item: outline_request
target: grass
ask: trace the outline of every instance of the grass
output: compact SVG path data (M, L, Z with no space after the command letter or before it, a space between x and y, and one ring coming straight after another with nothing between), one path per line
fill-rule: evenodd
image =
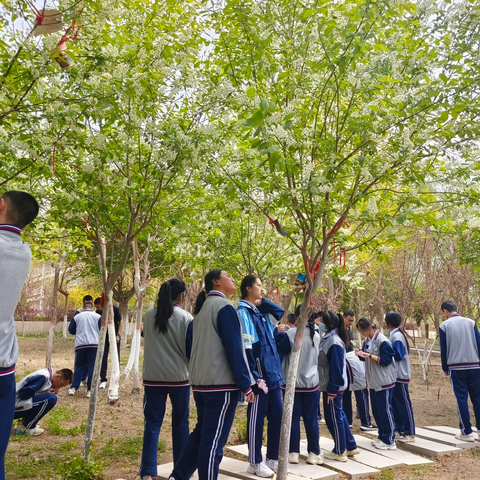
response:
M53 435L74 436L80 433L84 433L86 429L86 425L83 422L79 425L72 427L65 427L64 424L67 421L71 419L71 411L65 407L59 407L55 408L46 416L44 421L49 433Z
M118 459L126 459L132 461L139 459L142 451L142 437L130 437L120 441L116 440L111 436L101 451L101 456Z

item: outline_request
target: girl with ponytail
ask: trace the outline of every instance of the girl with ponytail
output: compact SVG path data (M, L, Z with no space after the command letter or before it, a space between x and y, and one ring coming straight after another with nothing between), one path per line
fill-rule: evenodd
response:
M342 405L342 396L347 386L346 359L346 353L345 344L347 337L343 316L329 311L322 314L321 321L325 326L326 332L321 341L318 362L320 389L323 393L324 417L330 433L335 443L333 451L324 452L324 457L329 459L346 462L347 458L360 453L352 434Z
M144 430L141 467L137 480L148 480L157 475L158 440L165 412L166 400L169 395L172 406L172 433L174 464L178 461L180 453L188 438L189 432L189 400L190 396L189 373L189 364L187 356L187 333L193 317L182 308L186 290L186 284L180 278L172 278L162 284L158 296L156 307L145 312L143 332L145 341L144 346L143 383L145 389L144 404L145 425Z
M385 315L385 321L390 331L389 339L395 353L394 354L397 375L392 400L392 407L395 424L395 431L398 432L397 439L403 442L415 442L415 427L413 409L409 394L408 387L411 376L411 369L409 359L409 345L402 324L402 317L398 312L390 311Z
M295 391L289 452L289 463L299 464L300 440L300 419L302 415L307 437L307 443L308 457L306 461L309 464L323 464L323 458L320 451L318 418L319 392L318 359L320 340L320 336L315 327L315 316L313 313L309 318L306 332L300 355ZM295 342L296 326L290 328L286 331L283 324L278 327L276 339L277 346L279 353L283 358L282 363L283 377L287 378L290 361L290 355ZM300 316L301 304L295 309L295 321Z
M355 354L362 360L366 362L366 371L367 389L369 387L373 414L378 428L378 439L371 443L380 450L396 450L395 437L395 429L392 408L392 399L396 378L396 369L394 357L394 351L387 337L377 330L376 325L370 320L366 318L360 318L357 323L357 328L366 339L363 346L362 350L355 350Z

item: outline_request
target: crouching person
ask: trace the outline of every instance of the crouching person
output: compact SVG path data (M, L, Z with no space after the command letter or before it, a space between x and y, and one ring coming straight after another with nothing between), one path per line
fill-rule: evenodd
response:
M29 374L16 385L15 419L21 419L18 425L17 435L30 435L37 436L42 434L45 431L36 424L55 406L57 399L56 395L61 387L70 385L74 376L70 369L62 369L55 372L50 368L46 368Z

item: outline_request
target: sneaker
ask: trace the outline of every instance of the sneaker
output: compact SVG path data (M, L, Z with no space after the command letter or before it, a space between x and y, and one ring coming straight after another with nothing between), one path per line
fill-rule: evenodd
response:
M351 430L353 428L353 424L350 424L349 427Z
M319 424L324 424L322 425L326 424L326 421L322 418L319 419Z
M327 459L332 460L336 460L342 462L346 462L347 460L347 456L345 453L345 452L341 454L337 454L333 452L329 451L325 451L324 454L324 458Z
M256 464L250 464L247 469L247 473L254 474L260 477L267 478L271 478L275 475L273 471L263 462Z
M237 406L248 406L248 402L244 401L239 401L237 404Z
M411 443L415 442L415 437L414 435L398 434L400 435L396 435L396 440L397 440L404 443Z
M312 465L322 465L324 462L323 456L320 454L318 454L318 455L310 451L306 460L306 463ZM298 456L297 458L297 464L298 462Z
M294 452L290 452L288 458L288 462L292 464L298 464L299 462L299 453Z
M88 390L86 396L88 398L92 397L91 396L91 392L92 391Z
M267 458L265 463L269 469L270 468L274 473L277 473L278 467L278 460L269 459Z
M347 450L346 453L347 457L352 457L361 453L360 452L358 449L359 448L356 448L352 450Z
M71 388L68 390L68 394L71 395L75 395L76 390L75 388Z
M82 381L79 386L79 388L81 388L85 387L85 385Z
M38 436L44 433L44 429L41 428L37 426L35 428L31 429L26 428L23 424L19 424L18 428L17 429L17 435L36 436Z
M107 381L102 381L100 384L99 389L105 389L107 385Z
M467 435L460 432L461 433L456 434L455 437L458 441L459 440L467 442L475 442L475 438L473 433L471 433Z
M392 444L385 444L383 441L379 440L373 444L377 449L384 450L396 450L396 446L395 442Z
M377 429L377 427L373 425L361 425L360 429L363 431L376 431Z

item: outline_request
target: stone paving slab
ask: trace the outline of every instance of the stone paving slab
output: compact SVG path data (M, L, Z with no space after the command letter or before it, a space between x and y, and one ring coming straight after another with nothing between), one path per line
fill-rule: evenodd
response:
M436 442L460 448L468 449L477 447L476 442L468 442L456 439L454 435L442 432L435 431L428 429L420 428L416 428L416 439L419 437ZM455 433L459 433L458 431Z
M157 475L160 480L168 480L169 477L173 469L173 462L171 462L166 464L160 465L157 468ZM230 480L233 478L226 475L219 473L218 478L218 480ZM191 480L198 480L198 475L197 471L192 475Z
M447 445L430 440L425 439L417 436L414 443L397 442L397 450L399 448L431 457L436 457L445 454L461 453L462 449L454 446Z
M407 465L421 465L432 464L433 461L406 451L398 449L394 451L389 450L383 451L377 449L371 444L372 440L368 438L361 435L353 435L356 441L359 448L364 449L395 460Z
M461 432L459 428L457 428L447 426L424 426L425 429L434 431L451 435L455 435ZM480 440L477 435L475 439L478 443ZM476 428L475 430L473 426L472 429L476 434Z

